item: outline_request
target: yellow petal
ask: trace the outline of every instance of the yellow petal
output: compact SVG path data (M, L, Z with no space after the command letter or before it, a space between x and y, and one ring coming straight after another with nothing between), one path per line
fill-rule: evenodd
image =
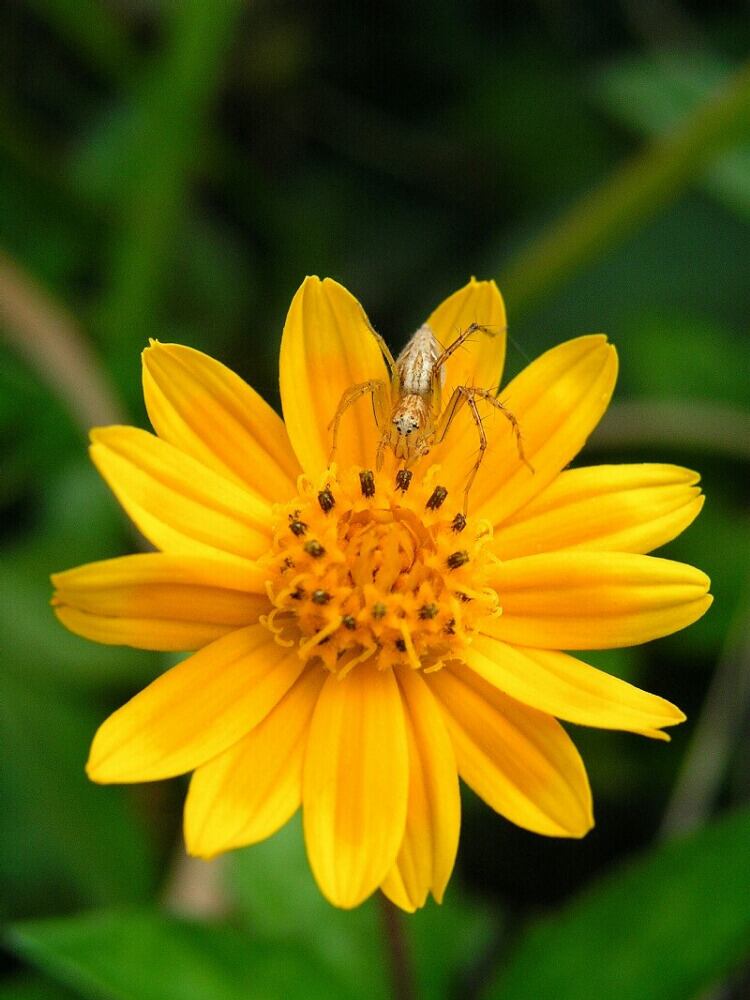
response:
M269 545L271 512L267 503L226 478L214 472L168 443L147 432L135 428L114 426L95 430L92 434L91 456L98 469L140 531L159 549L176 554L251 559L267 551Z
M445 366L446 376L444 395L446 400L455 386L462 385L496 389L500 384L506 351L507 323L504 303L495 281L478 281L473 278L468 284L449 297L430 315L427 322L443 346L448 347L458 335L474 323L486 326L493 335L477 332L449 359Z
M678 708L663 699L635 687L562 652L515 647L488 637L479 636L463 653L464 661L484 679L518 701L564 720L589 726L630 731L660 738L659 729L685 721L685 716Z
M410 912L424 905L430 890L437 901L441 902L455 862L460 826L460 802L457 769L452 746L442 715L426 683L419 674L410 670L401 670L397 676L404 702L409 748L409 795L405 835L396 863L381 886L386 895L397 905Z
M307 277L291 302L283 334L280 356L280 387L284 418L292 445L305 472L315 475L327 468L332 440L328 427L333 419L344 391L357 384L371 380L390 381L387 368L360 304L344 287L332 280ZM371 468L374 464L378 438L371 401L363 397L346 412L341 421L336 462L342 468L355 464Z
M173 652L186 652L199 649L234 630L235 626L189 622L173 620L168 621L144 618L122 617L113 618L89 613L73 607L61 606L54 608L54 613L63 626L73 633L87 639L104 644L124 646L154 651Z
M197 769L192 778L185 806L185 839L189 853L206 858L231 849L258 842L273 834L292 816L301 803L302 769L310 719L325 676L324 670L313 668L304 672L272 711L239 742Z
M282 420L260 396L235 373L209 356L185 346L154 342L143 353L143 384L146 407L152 424L159 437L223 476L241 484L265 499L275 502L293 495L300 468L292 449Z
M100 783L149 781L172 776L190 771L233 745L262 720L283 696L302 671L302 663L295 650L279 647L267 629L259 625L253 625L229 634L199 651L158 678L107 719L95 734L87 767L89 778Z
M320 693L311 724L303 778L304 830L310 866L322 892L332 904L348 909L359 904L379 886L396 859L404 835L408 789L408 751L401 695L391 670L356 669L342 680L331 674Z
M525 369L497 397L518 422L525 455L533 470L522 462L510 423L504 416L484 405L480 408L489 445L468 499L471 512L500 524L542 491L577 454L607 408L616 380L618 357L603 335L590 335L566 342L545 353ZM449 468L444 460L446 476L452 475L454 487L463 485L477 457L478 438L475 430L452 439L455 445Z
M646 553L666 543L682 532L698 514L703 504L696 473L671 465L644 464L599 466L564 471L538 496L495 530L494 549L504 559L559 549L580 548L599 551Z
M264 585L264 574L250 562L239 567L222 560L191 556L175 556L162 553L146 553L92 563L51 576L56 589L52 600L57 616L71 631L99 642L127 645L145 649L182 651L197 649L233 629L256 622L260 614L268 610L269 604Z
M507 561L495 568L489 584L498 591L503 613L483 628L487 633L512 644L549 649L596 649L635 645L680 630L698 619L709 608L712 598L706 594L711 583L704 573L688 565L645 555L572 550L532 556Z
M444 668L429 676L430 687L442 706L455 749L460 775L491 807L517 825L547 836L582 837L593 825L591 794L583 763L575 747L561 726L552 717L521 704L499 691L463 665L455 668Z

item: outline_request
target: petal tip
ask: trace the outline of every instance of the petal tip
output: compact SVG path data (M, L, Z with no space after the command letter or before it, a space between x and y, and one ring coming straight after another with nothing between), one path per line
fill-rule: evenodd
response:
M592 814L581 826L571 831L570 835L572 839L582 839L592 831L595 826L595 820Z
M208 861L222 853L221 849L202 840L201 831L193 829L189 822L186 814L183 827L183 835L186 853L190 856L204 861Z
M92 758L93 752L93 747L85 766L85 772L89 780L98 784L104 784L111 783L112 779L108 778L106 774L99 763L95 762Z

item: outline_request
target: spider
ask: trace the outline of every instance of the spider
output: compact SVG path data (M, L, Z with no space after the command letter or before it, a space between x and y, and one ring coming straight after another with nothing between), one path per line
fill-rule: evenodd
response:
M469 493L487 449L487 438L477 404L477 400L484 400L504 415L513 430L520 459L534 472L525 456L518 420L496 397L492 390L462 385L457 385L443 410L441 398L446 375L445 363L475 332L494 337L494 331L474 321L447 347L443 348L429 325L424 323L414 334L395 360L383 338L370 326L389 368L390 380L371 380L353 385L344 392L329 428L333 430L330 463L335 457L340 421L347 409L364 395L371 394L376 425L381 432L376 457L376 469L382 468L385 450L388 446L398 460L402 460L406 470L444 440L454 419L464 405L468 406L478 432L479 448L477 459L468 476L464 492L464 515L467 511Z

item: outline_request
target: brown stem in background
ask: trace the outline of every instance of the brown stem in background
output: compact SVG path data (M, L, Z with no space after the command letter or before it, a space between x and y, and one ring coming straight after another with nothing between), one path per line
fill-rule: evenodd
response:
M381 919L386 949L389 960L394 1000L415 1000L417 995L408 942L406 937L403 914L381 891L378 895L381 914Z
M692 451L701 451L742 461L750 461L750 414L733 405L698 399L672 400L657 400L641 399L613 403L590 439L590 447L610 450L653 445L683 448Z
M188 856L180 842L164 889L162 900L164 907L171 912L181 916L205 919L210 918L218 919L227 915L229 908L222 884L222 874L223 856L208 861Z
M101 367L98 363L85 336L69 313L10 258L0 250L0 329L12 346L44 380L67 406L86 434L92 426L124 422L122 408Z
M693 728L693 734L659 832L666 839L695 829L711 814L733 752L741 743L740 736L750 703L750 634L747 627L750 616L750 580L731 624L700 714Z

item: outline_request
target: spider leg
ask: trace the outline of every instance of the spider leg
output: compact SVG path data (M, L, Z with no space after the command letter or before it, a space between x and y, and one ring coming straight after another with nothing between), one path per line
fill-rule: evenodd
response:
M532 474L536 471L528 460L525 454L522 435L519 423L515 415L489 390L476 388L472 388L468 390L476 397L484 399L505 416L509 422L515 436L517 449L520 460L524 463Z
M369 380L350 387L343 393L333 418L328 426L328 430L333 430L332 443L329 458L329 464L333 462L337 448L339 427L342 418L347 409L359 399L369 393L372 397L373 409L376 424L379 428L387 417L389 397L387 384L381 380ZM380 455L380 445L378 451Z
M450 357L476 332L481 332L486 334L491 337L496 335L496 332L488 327L474 322L469 325L464 331L459 334L456 338L442 353L435 362L434 371L437 373Z
M477 459L469 474L465 487L463 513L467 513L469 492L475 479L487 448L487 438L477 404L477 399L484 399L501 412L510 423L515 437L520 458L533 474L534 470L525 456L519 424L515 417L489 390L472 387L458 386L454 391L439 421L435 441L439 445L445 438L452 422L464 404L468 405L479 436L479 450Z

